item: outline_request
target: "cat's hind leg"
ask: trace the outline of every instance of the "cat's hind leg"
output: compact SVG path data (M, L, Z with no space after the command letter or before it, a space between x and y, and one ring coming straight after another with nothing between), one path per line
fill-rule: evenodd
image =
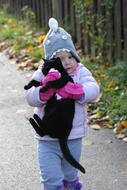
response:
M31 118L30 117L29 121L33 127L37 134L41 135L39 136L44 136L45 134L43 130L35 119ZM39 122L40 122L40 121L39 120Z

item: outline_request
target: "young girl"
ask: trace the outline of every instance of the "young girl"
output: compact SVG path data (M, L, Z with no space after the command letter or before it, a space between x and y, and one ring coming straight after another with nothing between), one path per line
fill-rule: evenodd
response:
M99 87L96 81L93 77L90 71L80 62L80 58L78 56L70 35L62 28L58 26L58 22L52 17L49 21L49 25L50 29L43 43L45 52L45 58L50 59L54 57L58 57L60 58L64 68L66 69L68 73L73 79L75 84L80 84L81 88L81 92L82 92L80 97L75 98L75 112L73 122L73 127L69 136L68 143L69 148L72 154L77 161L81 161L80 160L82 141L82 137L86 136L87 130L87 103L95 101L99 95ZM78 190L82 189L82 184L79 179L78 175L78 171L65 160L60 149L59 144L57 139L53 139L48 136L40 137L39 135L35 135L38 141L38 155L40 167L41 180L42 184L42 190ZM38 87L32 87L27 91L26 96L27 101L29 105L35 107L34 112L42 119L44 115L44 109L47 101L51 98L51 94L40 93L41 86ZM32 79L36 80L41 82L44 77L40 67L33 75ZM65 94L67 95L67 91L66 93L63 92L64 88L61 92L60 90L57 91L62 98L65 98Z

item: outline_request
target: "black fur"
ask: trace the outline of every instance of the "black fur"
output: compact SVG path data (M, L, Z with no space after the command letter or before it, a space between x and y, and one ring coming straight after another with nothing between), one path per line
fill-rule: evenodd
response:
M64 99L58 100L56 99L56 95L54 94L52 98L46 103L44 116L42 120L38 117L39 116L35 114L32 116L34 117L29 120L31 124L37 133L41 136L48 135L53 138L58 138L61 150L66 160L73 166L78 169L82 172L85 173L85 169L75 160L69 150L67 143L69 134L70 134L72 128L72 124L75 110L75 103L73 99ZM60 72L61 76L61 78L55 81L51 81L46 84L46 86L41 89L41 93L46 91L50 88L60 88L64 87L67 83L69 81L73 82L73 79L71 78L63 67L61 62L59 58L55 58L55 59L48 60L44 60L45 62L42 71L44 75L47 75L50 69L52 68L56 69ZM25 86L25 89L28 89L33 86L38 86L40 85L38 81L33 81L33 80Z
M24 86L24 89L27 90L33 86L37 87L41 85L41 82L35 80L31 80L28 84Z

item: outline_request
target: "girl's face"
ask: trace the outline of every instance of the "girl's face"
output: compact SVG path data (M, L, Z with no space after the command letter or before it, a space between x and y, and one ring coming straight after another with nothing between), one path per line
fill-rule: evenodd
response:
M57 52L55 57L59 57L61 60L63 66L66 70L68 73L74 72L73 71L76 67L77 66L77 62L70 52L64 51L60 51L62 52Z

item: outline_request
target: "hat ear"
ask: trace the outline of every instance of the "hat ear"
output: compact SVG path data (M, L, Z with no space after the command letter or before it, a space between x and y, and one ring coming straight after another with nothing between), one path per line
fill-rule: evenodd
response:
M50 18L49 21L49 25L50 29L54 31L55 33L58 29L58 23L56 19L52 18Z

